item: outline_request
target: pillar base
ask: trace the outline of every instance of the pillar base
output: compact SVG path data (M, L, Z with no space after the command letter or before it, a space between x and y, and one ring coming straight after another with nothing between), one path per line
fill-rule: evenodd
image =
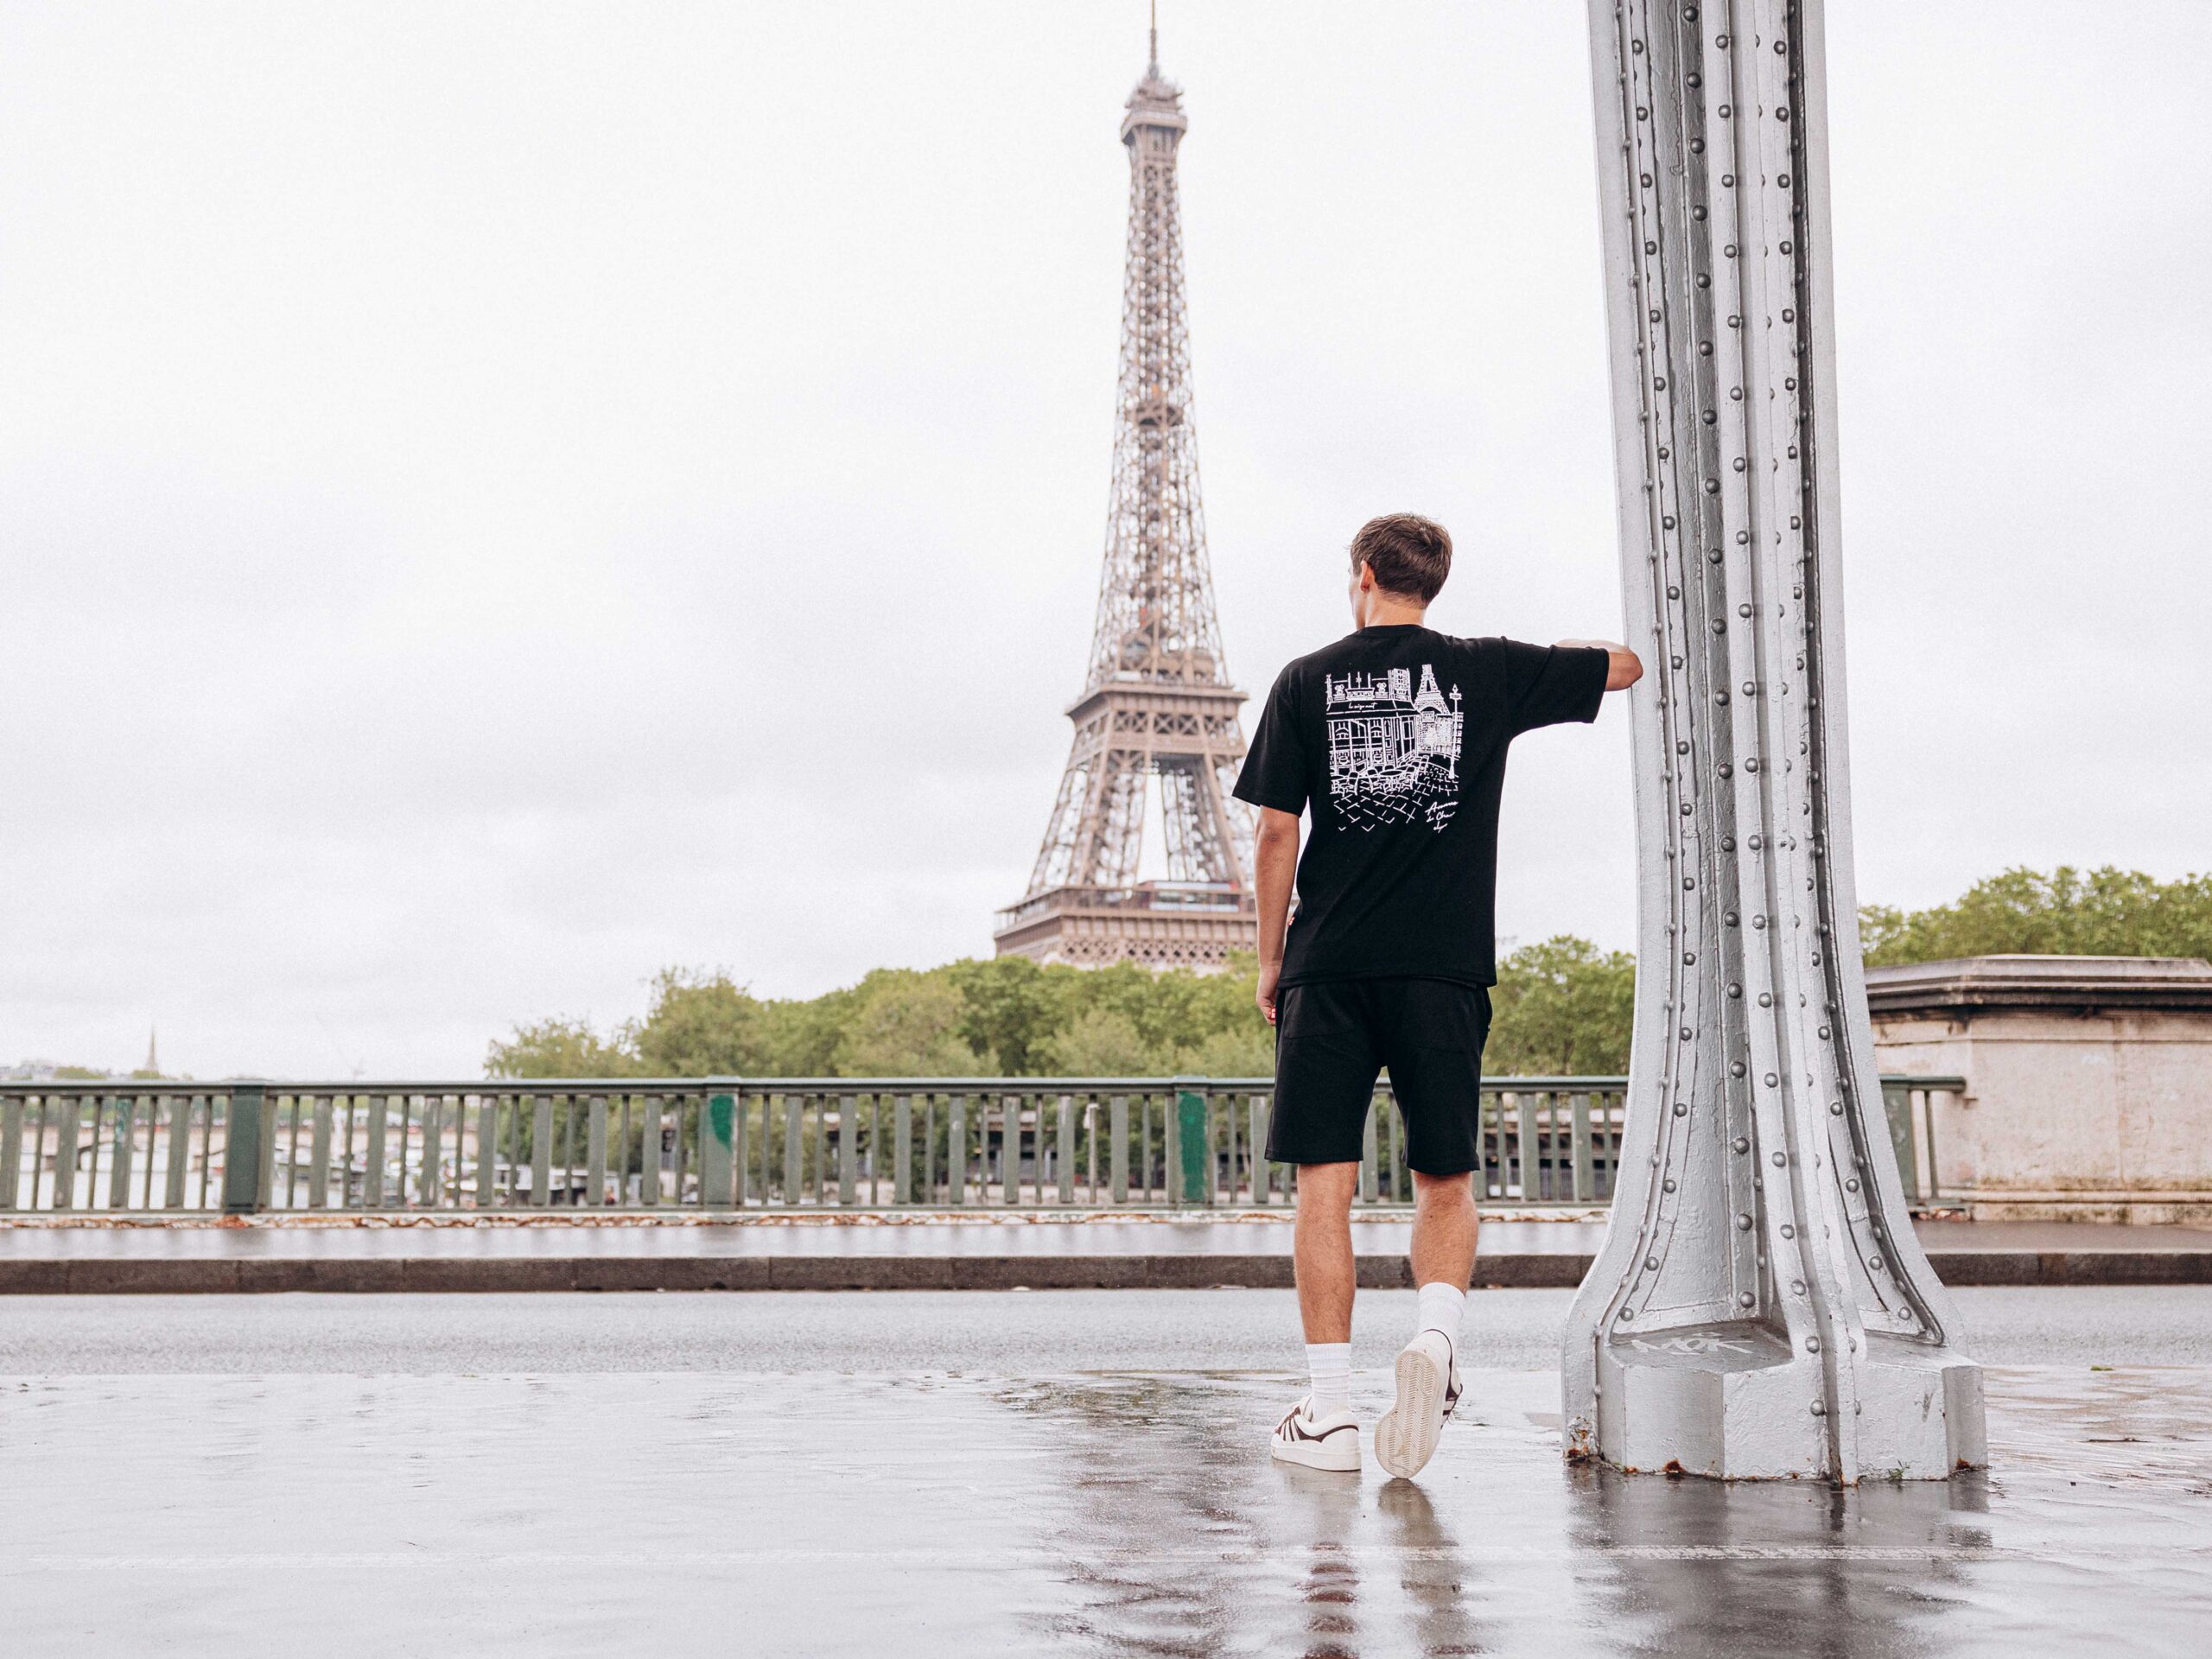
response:
M1726 1479L1835 1478L1840 1470L1846 1484L1869 1479L1935 1479L1987 1463L1979 1366L1910 1339L1870 1334L1850 1370L1855 1397L1849 1423L1833 1445L1821 1367L1815 1359L1794 1358L1782 1331L1759 1321L1729 1321L1612 1336L1599 1344L1594 1432L1569 1445L1570 1456L1601 1459L1630 1472L1660 1472ZM1592 1414L1577 1413L1569 1401L1568 1421L1592 1426Z

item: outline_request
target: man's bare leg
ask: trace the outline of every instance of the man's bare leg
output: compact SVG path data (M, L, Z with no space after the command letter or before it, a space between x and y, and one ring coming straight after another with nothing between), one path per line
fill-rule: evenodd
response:
M1458 1401L1459 1384L1456 1355L1465 1294L1475 1261L1478 1224L1471 1174L1431 1176L1414 1172L1416 1211L1410 1251L1419 1302L1418 1329L1395 1363L1397 1401L1376 1426L1376 1450L1386 1471L1395 1477L1411 1477L1427 1464Z
M1348 1217L1359 1167L1355 1162L1299 1166L1294 1236L1294 1268L1312 1388L1307 1396L1278 1423L1272 1440L1273 1457L1316 1468L1357 1473L1360 1464L1359 1430L1350 1411L1351 1319L1357 1281Z
M1470 1283L1477 1252L1478 1221L1473 1194L1471 1173L1439 1178L1413 1172L1416 1210L1411 1240L1411 1263L1416 1286L1445 1281L1463 1291Z
M1350 1342L1357 1271L1348 1221L1360 1166L1346 1163L1300 1166L1297 1177L1294 1243L1295 1278L1306 1342L1310 1344Z

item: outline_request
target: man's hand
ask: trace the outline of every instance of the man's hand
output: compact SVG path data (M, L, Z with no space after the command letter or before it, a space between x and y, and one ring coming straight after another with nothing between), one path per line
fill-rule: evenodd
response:
M1259 969L1255 1003L1271 1027L1277 1022L1277 990L1281 971L1281 962L1262 963Z
M1633 651L1621 645L1599 640L1561 640L1554 643L1559 647L1600 649L1609 652L1608 675L1605 690L1609 692L1627 689L1641 679L1644 670L1640 657Z

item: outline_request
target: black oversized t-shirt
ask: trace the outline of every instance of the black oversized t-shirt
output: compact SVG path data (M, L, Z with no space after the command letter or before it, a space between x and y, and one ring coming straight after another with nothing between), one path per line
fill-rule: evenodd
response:
M1550 723L1594 721L1605 693L1609 657L1603 648L1540 646L1503 639L1458 639L1414 625L1367 627L1286 666L1272 689L1234 792L1241 800L1294 814L1311 805L1313 824L1297 871L1298 906L1288 929L1281 982L1375 976L1424 976L1488 986L1495 982L1494 895L1499 809L1508 745L1517 734Z

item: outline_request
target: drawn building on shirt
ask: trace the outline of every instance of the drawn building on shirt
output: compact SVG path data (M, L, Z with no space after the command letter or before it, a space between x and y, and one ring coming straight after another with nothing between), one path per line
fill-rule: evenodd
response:
M1343 826L1370 830L1382 824L1422 820L1440 832L1456 810L1459 785L1457 769L1464 727L1460 692L1455 684L1447 698L1439 687L1432 664L1423 664L1417 690L1409 667L1325 677L1325 714L1328 743L1330 793Z

